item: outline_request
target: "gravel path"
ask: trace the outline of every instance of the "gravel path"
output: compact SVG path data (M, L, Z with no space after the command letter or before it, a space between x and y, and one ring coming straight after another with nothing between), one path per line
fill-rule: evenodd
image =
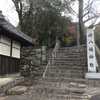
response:
M35 90L36 86L33 86L29 87L29 88L24 94L20 95L11 95L3 97L0 97L0 100L62 100L60 99L53 99L55 98L51 99L50 95L46 94L46 92L45 93L46 90L45 88L45 91L41 90ZM91 97L92 96L90 100L100 100L100 95L97 93L100 93L100 88L94 88L92 89L91 87L87 89L89 90L85 93L88 95L89 94L90 95L91 93ZM67 99L70 100L75 100L73 99ZM65 100L64 98L63 100ZM99 95L96 95L97 94Z
M89 100L100 100L100 95L96 95L94 96Z

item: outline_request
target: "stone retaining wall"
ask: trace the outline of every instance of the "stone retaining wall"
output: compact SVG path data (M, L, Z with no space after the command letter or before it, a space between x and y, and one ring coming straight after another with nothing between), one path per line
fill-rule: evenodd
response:
M44 69L47 64L48 60L48 56L50 55L51 50L47 51L49 50L46 50L46 47L42 47L38 48L29 47L27 48L23 48L21 54L21 64L20 62L21 70L21 75L26 76L24 77L29 77L30 76L36 78L38 77L39 78L42 76L43 72Z

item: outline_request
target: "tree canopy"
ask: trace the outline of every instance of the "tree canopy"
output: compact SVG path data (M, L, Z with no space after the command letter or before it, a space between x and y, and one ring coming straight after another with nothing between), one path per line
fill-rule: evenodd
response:
M67 32L67 26L69 22L70 24L71 18L64 16L62 16L62 12L66 12L66 16L67 15L70 13L76 13L74 9L72 9L72 4L74 1L78 1L79 7L78 5L79 11L77 15L79 20L79 33L81 33L77 35L77 39L78 43L77 43L78 45L80 41L81 44L83 44L85 40L85 36L84 35L85 31L84 24L89 21L93 19L95 19L94 22L97 22L95 21L99 16L93 8L92 6L94 2L94 0L88 0L87 4L84 7L84 0L13 0L14 3L16 7L16 11L18 12L19 16L20 23L19 24L21 30L27 34L38 40L38 44L41 45L46 44L44 45L49 45L51 40L51 44L53 44L56 42L51 39L56 40L56 37L60 37L58 36L66 32ZM91 23L94 24L96 23Z
M37 40L40 46L41 45L46 45L51 46L55 44L56 37L59 37L59 35L65 33L67 30L67 26L69 22L70 24L71 19L67 17L63 16L62 17L62 12L66 9L64 8L68 8L68 3L62 2L62 0L33 0L35 1L31 0L13 0L15 4L17 11L19 15L20 22L19 24L22 31L31 36L34 38L37 38ZM69 12L69 9L68 10Z

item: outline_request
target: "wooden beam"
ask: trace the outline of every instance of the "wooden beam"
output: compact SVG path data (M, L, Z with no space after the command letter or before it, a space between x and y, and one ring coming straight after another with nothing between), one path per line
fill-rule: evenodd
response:
M12 45L13 41L11 40L10 52L10 56L12 57Z

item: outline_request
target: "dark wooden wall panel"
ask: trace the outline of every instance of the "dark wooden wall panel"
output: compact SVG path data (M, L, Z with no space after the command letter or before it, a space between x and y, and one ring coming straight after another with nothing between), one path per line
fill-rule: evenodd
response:
M8 57L6 56L0 55L0 75L8 74L12 74L18 72L19 72L20 68L19 66L20 62L20 60L15 58Z

